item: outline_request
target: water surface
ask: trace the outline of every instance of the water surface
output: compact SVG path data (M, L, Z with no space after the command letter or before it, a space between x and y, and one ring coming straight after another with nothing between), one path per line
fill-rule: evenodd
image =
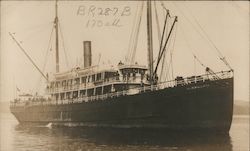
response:
M52 127L44 125L20 125L11 114L0 114L0 151L16 151L14 150L22 151L66 151L70 150L75 151L113 151L157 151L161 150L168 151L249 151L249 116L234 116L233 123L230 132L228 135L201 134L196 132L188 133L173 133L158 131L132 130L128 130L101 128L85 128L65 127L67 128Z

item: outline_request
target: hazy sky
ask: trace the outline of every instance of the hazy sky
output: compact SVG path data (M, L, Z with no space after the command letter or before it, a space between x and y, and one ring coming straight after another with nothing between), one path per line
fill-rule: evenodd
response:
M235 71L235 99L248 100L249 92L249 2L227 1L215 2L217 1L204 2L193 1L191 2L168 2L163 2L166 8L170 10L170 15L177 15L178 19L175 44L173 54L174 75L190 76L195 73L204 74L204 68L194 61L191 51L206 65L215 71L227 70L227 68L218 58L218 54L208 41L201 37L202 32L196 21L200 24L210 38L226 58ZM44 89L44 81L36 70L10 37L7 32L12 32L40 68L44 67L46 57L45 73L50 73L55 70L54 51L54 46L48 45L50 34L52 29L55 9L53 1L1 1L1 77L1 101L10 101L15 95L16 87L26 92L34 92L38 91L42 93ZM135 14L138 7L137 6L143 2L131 1L110 1L102 2L94 1L90 2L86 1L60 1L58 10L62 34L59 40L64 39L64 45L66 49L66 56L60 41L60 64L63 71L82 63L83 49L83 40L92 40L92 46L93 64L97 64L100 55L101 57L99 65L108 64L112 64L116 65L120 60L124 60L127 53L130 36L134 22ZM147 65L145 7L144 9L135 60L141 64ZM156 24L154 22L154 53L156 57L158 49L158 41ZM163 25L163 12L161 4L157 3L157 7L161 30ZM109 14L103 15L98 15L101 11L109 8ZM106 26L106 24L111 24L117 22L117 26ZM88 11L95 8L95 15ZM69 63L68 68L65 57L67 56ZM51 43L54 44L54 38ZM49 47L48 54L46 52Z

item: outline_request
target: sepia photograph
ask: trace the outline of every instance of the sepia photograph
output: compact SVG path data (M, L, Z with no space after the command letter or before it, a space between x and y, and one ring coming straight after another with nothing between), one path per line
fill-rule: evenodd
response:
M106 1L98 0L49 0L43 1L33 0L1 0L0 5L0 108L0 151L246 151L250 151L249 140L249 95L250 19L250 1L174 1L140 0L120 1L110 0Z

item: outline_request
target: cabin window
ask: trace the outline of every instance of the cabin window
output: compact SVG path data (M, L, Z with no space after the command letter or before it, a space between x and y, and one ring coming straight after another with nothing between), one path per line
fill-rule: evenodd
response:
M86 81L87 77L82 77L81 79L81 83L86 83Z
M60 81L57 81L56 84L56 88L60 87Z
M109 86L104 86L103 94L104 92L104 94L112 92L111 91L111 85L107 85Z
M74 91L73 94L73 98L77 98L78 96L78 91Z
M62 84L63 87L66 86L66 80L64 80L63 79Z
M54 82L51 82L50 87L52 90L54 87Z
M131 79L130 78L130 73L127 73L127 80Z
M134 74L138 73L138 69L134 68L136 69L133 69L133 73L136 73Z
M57 100L59 100L59 94L55 94L56 101Z
M95 82L95 75L92 75L92 82Z
M107 76L107 72L104 72L104 80L106 81L108 77Z
M145 71L141 69L140 71L139 69L139 73L143 75L145 74Z
M94 92L94 89L88 89L87 92L87 96L93 96Z
M67 92L66 95L66 99L71 99L71 92Z
M68 86L71 86L72 85L72 81L74 80L71 79L69 80L68 80L67 84L68 82Z
M122 90L126 89L126 85L114 85L114 88L116 92L120 91L124 91Z
M102 87L97 87L96 90L96 95L101 95L102 93Z
M85 96L86 90L80 90L80 97L81 97Z
M77 78L73 81L75 81L75 84L80 84L80 78Z
M132 77L133 75L133 80L137 79L136 78L136 72L133 72Z
M124 73L123 75L123 81L127 80L126 79L126 75Z
M64 100L65 98L65 93L61 93L60 96L61 100Z
M141 80L143 80L144 76L144 74L141 74Z
M119 80L119 76L120 76L118 72L118 70L115 75L116 76L116 80Z
M98 73L97 76L96 81L102 80L101 79L101 73Z
M104 72L102 73L101 74L101 79L104 80L105 72Z
M88 82L92 81L89 79L92 77L88 76L87 78L87 82Z

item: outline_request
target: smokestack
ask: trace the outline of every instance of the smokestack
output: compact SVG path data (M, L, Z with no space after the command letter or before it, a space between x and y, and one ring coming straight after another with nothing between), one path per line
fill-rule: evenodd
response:
M91 41L83 41L84 53L84 68L90 67L92 62L91 46Z

